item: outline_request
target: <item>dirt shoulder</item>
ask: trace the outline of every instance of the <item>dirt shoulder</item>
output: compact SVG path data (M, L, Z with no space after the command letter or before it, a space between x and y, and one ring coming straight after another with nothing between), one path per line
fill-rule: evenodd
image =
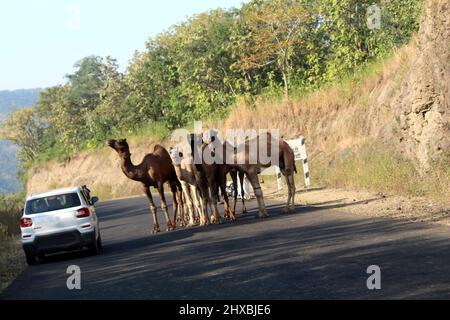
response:
M443 225L450 226L450 200L446 201L442 200L432 200L428 198L398 196L372 192L325 188L313 188L309 190L302 189L296 192L296 204L304 205L312 207L344 211L354 214L372 217L380 217L417 222L435 223ZM274 189L267 186L264 186L265 196L272 199L285 201L287 195L285 190L278 192Z

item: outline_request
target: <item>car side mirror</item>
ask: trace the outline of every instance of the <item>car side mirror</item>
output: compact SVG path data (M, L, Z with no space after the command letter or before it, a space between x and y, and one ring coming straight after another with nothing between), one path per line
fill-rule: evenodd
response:
M91 202L93 205L99 201L99 198L95 196L91 198Z

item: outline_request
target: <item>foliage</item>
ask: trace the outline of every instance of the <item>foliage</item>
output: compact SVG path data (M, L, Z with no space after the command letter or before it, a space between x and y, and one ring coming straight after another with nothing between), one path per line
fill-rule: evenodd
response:
M19 148L9 141L3 141L0 133L0 194L5 193L18 192L21 188L21 184L16 175L18 168L18 163L16 155ZM23 107L35 105L38 99L38 96L40 89L25 89L27 90L0 91L0 120L7 118L9 113Z
M23 251L21 247L19 220L22 214L22 204L19 199L22 195L18 195L14 196L0 196L0 293L25 267L25 261Z
M39 149L40 140L42 137L44 129L42 125L40 124L34 108L24 108L16 111L9 116L3 123L0 133L0 138L11 141L20 146L21 146L21 153L24 159L31 159L35 157Z
M219 9L196 15L147 41L145 51L136 53L125 72L120 74L116 61L110 57L90 56L76 62L74 74L69 74L65 85L48 88L41 92L39 101L34 109L24 109L11 114L2 124L3 136L22 147L20 157L26 166L35 161L45 161L56 158L63 159L82 149L99 147L108 137L134 135L154 126L160 133L185 125L193 120L224 117L238 98L251 101L261 94L271 97L286 96L292 91L299 92L310 90L343 78L408 41L413 33L417 31L422 0L394 0L377 2L381 10L381 28L368 28L367 22L373 0L252 0L241 7L227 10Z
M10 196L0 196L0 241L8 239L13 236L17 236L20 232L19 224L19 220L22 214L22 203L18 199L18 197Z
M250 6L246 7L243 13L248 30L245 41L241 41L240 51L242 52L241 61L241 69L246 70L254 68L259 69L272 64L276 65L277 69L282 75L285 96L288 97L289 87L289 75L293 68L293 56L303 49L305 40L308 36L307 30L310 25L310 16L306 8L298 1L272 0L274 1L254 2Z

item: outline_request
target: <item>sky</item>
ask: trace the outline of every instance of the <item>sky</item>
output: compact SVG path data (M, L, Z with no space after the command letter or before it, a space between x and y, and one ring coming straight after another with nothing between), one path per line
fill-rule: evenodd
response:
M147 39L167 29L172 25L183 21L191 15L220 7L224 8L239 7L244 0L89 0L13 0L15 1L0 1L0 90L8 90L34 88L43 88L65 83L65 75L74 72L73 65L79 60L88 55L111 56L117 59L121 70L124 71L135 50L144 51Z

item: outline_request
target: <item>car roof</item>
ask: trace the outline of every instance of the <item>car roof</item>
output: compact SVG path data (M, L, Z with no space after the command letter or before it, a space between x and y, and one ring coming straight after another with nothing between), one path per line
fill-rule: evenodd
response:
M80 188L82 187L70 187L68 188L63 188L49 191L42 193L34 193L27 197L26 201L38 198L42 198L56 195L77 192L82 189Z

